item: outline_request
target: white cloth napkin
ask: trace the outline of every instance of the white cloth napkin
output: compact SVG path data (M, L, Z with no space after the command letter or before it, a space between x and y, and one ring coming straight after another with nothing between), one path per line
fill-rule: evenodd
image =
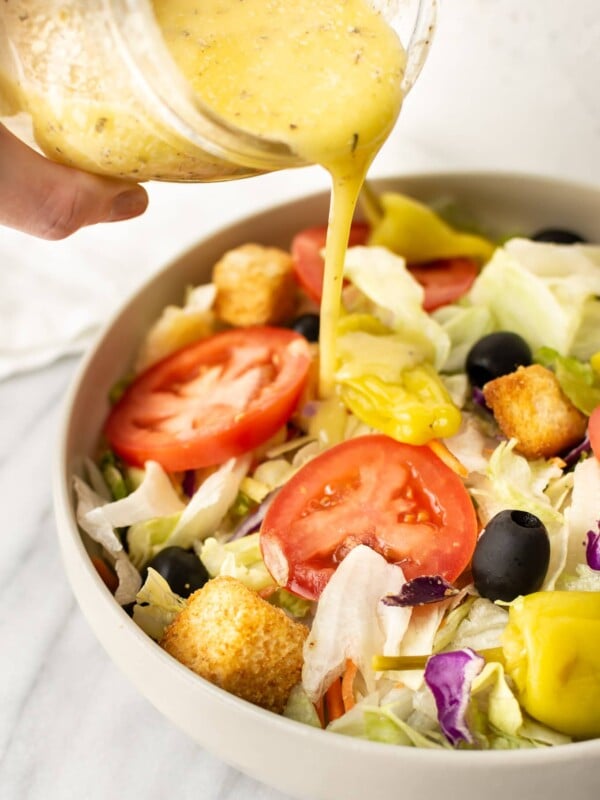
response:
M20 371L41 367L61 356L78 352L88 343L102 321L107 318L118 299L114 270L105 270L104 274L89 265L89 255L79 242L52 248L49 243L2 231L0 249L0 380Z
M136 258L137 236L133 233L135 223L122 223L129 226L131 241L116 242L116 226L103 225L83 231L63 242L46 242L12 230L0 229L0 380L14 374L43 366L62 356L81 352L124 297L143 279L150 269L149 260Z

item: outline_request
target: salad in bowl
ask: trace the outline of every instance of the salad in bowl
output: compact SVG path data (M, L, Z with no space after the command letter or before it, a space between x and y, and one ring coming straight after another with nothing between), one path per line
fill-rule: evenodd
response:
M341 313L335 340L335 392L325 398L318 390L319 311L325 226L317 224L323 208L288 218L286 233L271 236L267 215L260 231L243 224L234 236L215 237L199 271L194 252L185 259L168 297L158 279L149 309L137 310L135 341L122 353L114 323L104 336L99 384L107 388L101 403L90 380L82 391L70 442L67 480L88 563L114 621L95 626L105 643L122 629L149 661L132 666L149 697L179 723L185 713L151 688L159 671L173 669L190 700L197 688L222 703L227 694L244 708L258 707L260 726L279 719L297 749L323 733L333 752L358 742L393 752L425 753L481 764L496 751L570 753L600 738L600 506L600 325L600 247L585 240L588 224L551 218L471 218L461 198L426 180L423 186L384 186L364 204L364 217L353 225L345 263ZM261 778L264 774L239 758L232 761ZM287 780L267 776L269 782L295 792Z

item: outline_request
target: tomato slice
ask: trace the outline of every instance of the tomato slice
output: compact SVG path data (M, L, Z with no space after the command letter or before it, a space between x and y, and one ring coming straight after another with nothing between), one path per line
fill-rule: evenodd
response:
M426 311L430 311L458 300L470 289L478 273L477 263L472 259L465 257L456 257L415 265L409 265L408 269L416 280L423 286L425 293L423 306Z
M588 435L591 447L595 457L600 460L600 405L592 413L589 418L588 425Z
M111 411L105 426L105 435L115 452L128 463L142 466L146 460L155 460L168 471L179 471L218 464L250 450L266 441L284 424L294 410L306 381L311 358L309 346L304 338L291 330L269 327L228 330L180 349L144 372L131 384Z
M464 257L438 260L417 265L409 265L408 269L425 290L423 305L426 311L431 311L441 306L455 301L467 292L478 274L478 267L474 260ZM295 277L300 286L313 301L320 303L322 292L324 265L321 252L326 240L327 227L314 227L301 232L293 238L291 249ZM369 226L363 223L353 223L350 234L349 246L366 244L369 234Z
M339 563L355 545L365 544L380 552L388 561L400 564L408 580L423 575L440 575L450 582L456 579L469 563L477 540L478 526L473 504L460 478L435 455L429 447L404 444L384 435L370 435L349 440L326 451L301 468L275 497L267 512L261 528L260 541L265 564L276 581L298 595L311 599L317 599Z
M324 268L324 261L321 255L321 251L325 246L326 241L327 227L320 226L307 229L296 235L292 241L291 252L295 277L300 286L313 301L319 304L321 300ZM350 232L348 246L366 245L369 233L369 226L363 223L353 223Z

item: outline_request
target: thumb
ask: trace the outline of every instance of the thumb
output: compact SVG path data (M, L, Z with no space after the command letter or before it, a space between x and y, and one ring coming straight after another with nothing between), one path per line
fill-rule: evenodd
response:
M82 227L101 222L110 222L135 217L144 212L148 203L147 193L141 186L125 181L98 176L50 161L27 146L0 124L0 224L8 226L45 239L56 240L67 237Z

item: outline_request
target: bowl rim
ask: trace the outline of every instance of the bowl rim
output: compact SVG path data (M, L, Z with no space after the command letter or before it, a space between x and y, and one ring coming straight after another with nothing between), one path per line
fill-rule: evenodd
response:
M314 747L340 749L349 755L356 753L376 754L381 761L400 761L405 754L409 754L411 763L441 766L466 762L483 769L503 765L543 767L547 763L558 764L600 755L600 739L573 742L566 745L514 750L483 750L425 749L413 747L390 747L383 743L342 735L332 736L330 731L314 728L265 710L229 693L197 675L173 658L139 628L115 600L100 578L90 559L77 524L72 499L71 478L69 474L68 431L72 412L91 364L116 320L133 300L146 291L148 287L176 265L213 239L233 228L271 214L276 210L290 211L301 202L321 201L329 195L327 191L320 190L310 193L304 193L283 202L276 202L239 217L216 228L185 249L149 276L125 297L98 332L75 371L64 399L56 435L56 445L52 468L52 491L58 537L65 568L67 551L78 553L84 578L90 581L97 601L117 627L123 628L147 650L148 656L188 685L191 692L207 693L249 720L267 724L291 740L300 738L314 741ZM472 181L476 183L508 183L516 180L545 187L553 191L563 189L590 194L600 202L600 187L590 183L518 171L492 170L433 170L378 176L369 183L385 188L406 181L423 185L456 181ZM66 570L70 584L88 624L94 627L81 602L71 574ZM152 698L142 691L153 704Z

